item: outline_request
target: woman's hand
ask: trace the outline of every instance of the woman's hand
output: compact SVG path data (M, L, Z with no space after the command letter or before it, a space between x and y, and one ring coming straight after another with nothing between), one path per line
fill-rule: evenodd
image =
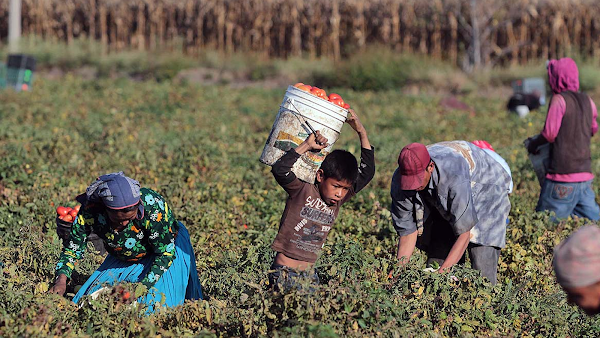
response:
M54 285L48 292L48 293L55 294L62 296L65 294L66 290L67 279L66 275L62 274L60 274L56 279Z

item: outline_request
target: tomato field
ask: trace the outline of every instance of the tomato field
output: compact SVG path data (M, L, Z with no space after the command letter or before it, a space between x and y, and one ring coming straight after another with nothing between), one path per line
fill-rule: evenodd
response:
M552 225L547 214L533 212L540 188L521 141L539 132L544 124L544 109L521 119L504 111L505 97L475 91L459 99L474 108L471 112L443 108L437 95L425 93L405 94L398 90L357 92L342 88L324 88L340 94L358 113L376 150L377 173L370 185L343 206L316 267L322 283L311 293L303 290L282 294L269 291L267 272L275 255L269 247L276 234L286 195L271 176L270 169L258 161L285 90L220 86L199 86L183 83L110 79L86 80L68 74L59 80L38 78L31 93L0 92L0 274L0 336L125 336L129 337L234 336L305 336L324 337L347 336L430 336L599 337L600 319L590 318L568 303L555 281L551 265L553 246L585 221L574 218ZM47 294L62 243L55 233L56 206L75 207L74 197L99 175L120 170L163 195L172 204L175 216L188 227L206 300L192 302L145 317L143 310L125 305L107 295L94 300L85 300L81 309L70 301L74 285L82 284L103 259L91 252L81 261L67 298ZM409 142L431 143L451 139L486 140L511 164L515 186L506 247L501 252L498 285L492 286L467 266L453 268L454 281L446 275L423 272L425 257L419 252L408 266L400 269L395 258L397 238L391 223L389 185L400 149ZM335 146L359 154L359 140L349 126L345 126ZM592 145L593 173L600 174L600 148L595 137Z

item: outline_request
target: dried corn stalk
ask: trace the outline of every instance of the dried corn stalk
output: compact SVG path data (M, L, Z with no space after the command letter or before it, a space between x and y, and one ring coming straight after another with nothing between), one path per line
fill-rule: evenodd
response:
M479 38L481 59L484 64L500 62L525 63L532 59L558 57L570 52L578 52L583 55L600 55L600 40L594 38L600 34L600 7L590 0L508 0L500 2L489 0L479 0L475 12L469 10L470 0L436 0L428 1L406 0L303 0L61 0L23 0L23 34L72 43L75 38L87 38L100 41L106 51L171 49L181 45L185 53L197 53L208 47L228 53L239 52L256 52L272 57L298 56L342 58L373 43L383 44L397 51L423 53L460 64L473 47L473 33ZM0 0L0 42L7 37L8 0ZM479 18L474 26L473 13Z

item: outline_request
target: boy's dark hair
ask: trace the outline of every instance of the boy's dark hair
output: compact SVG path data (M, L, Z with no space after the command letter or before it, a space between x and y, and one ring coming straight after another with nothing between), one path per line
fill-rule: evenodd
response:
M333 178L337 180L345 180L353 184L356 182L358 175L358 166L356 158L350 152L343 150L334 150L326 156L320 168L323 170L323 175L325 179L329 178Z

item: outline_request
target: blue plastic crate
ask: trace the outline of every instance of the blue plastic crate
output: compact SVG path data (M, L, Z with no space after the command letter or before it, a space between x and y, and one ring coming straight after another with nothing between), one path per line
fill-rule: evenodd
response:
M31 56L23 54L12 54L8 56L6 68L6 86L14 89L17 91L27 91L31 90L31 85L33 81L33 75L35 68L35 59Z
M5 88L6 86L6 76L7 78L6 71L6 67L4 63L0 63L0 89Z
M512 86L514 93L518 93L529 94L535 93L539 95L540 105L544 105L546 102L546 86L545 82L543 78L525 78L514 81L512 84Z

